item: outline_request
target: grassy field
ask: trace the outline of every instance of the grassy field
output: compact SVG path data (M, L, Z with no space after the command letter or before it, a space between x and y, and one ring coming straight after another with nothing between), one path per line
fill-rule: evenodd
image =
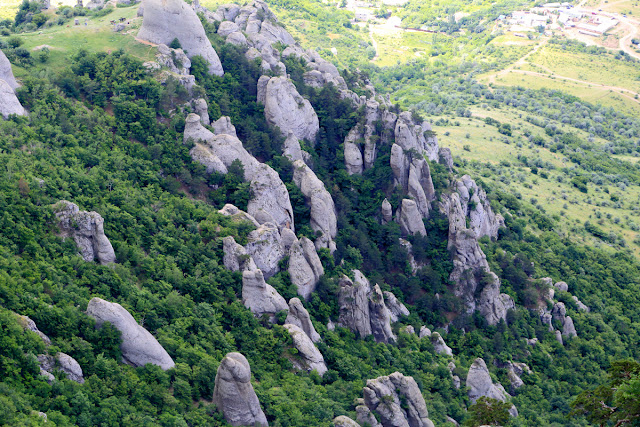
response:
M459 156L468 161L466 169L493 187L515 194L525 203L541 208L559 221L559 229L564 230L574 239L592 245L599 246L604 244L587 233L583 228L585 221L589 221L608 233L612 232L623 237L636 255L640 257L640 247L633 243L639 234L640 218L640 211L636 210L640 199L640 188L636 186L629 187L623 190L613 186L596 186L590 183L586 195L573 187L561 169L577 166L560 154L539 146L531 146L522 132L528 129L535 134L543 134L540 130L525 122L515 114L507 110L472 110L473 116L469 119L457 118L461 126L435 126L440 145L451 149L454 156ZM504 142L505 137L493 126L486 125L482 119L487 116L511 124L514 130L509 144ZM554 169L545 168L535 174L518 159L523 155L531 160L538 158L544 162L553 165ZM620 205L615 207L610 195L618 196ZM620 160L637 161L634 157L617 156ZM545 179L540 172L548 174ZM579 136L586 137L586 133Z
M0 20L5 19L13 19L19 7L23 0L0 0ZM56 7L62 5L74 6L78 2L74 0L52 0L51 2L52 6Z

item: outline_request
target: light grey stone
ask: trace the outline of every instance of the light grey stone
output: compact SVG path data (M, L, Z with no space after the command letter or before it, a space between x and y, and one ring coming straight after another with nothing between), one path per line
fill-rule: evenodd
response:
M298 241L294 242L291 246L289 253L289 264L288 271L292 282L296 287L300 296L306 300L315 289L317 282L324 273L324 269L316 252L314 244L307 237L303 237Z
M339 283L340 287L339 300L339 325L358 333L363 338L372 334L371 327L369 309L369 296L371 292L371 288L369 282L363 274L358 270L354 270L355 281L353 281L346 276L343 276Z
M242 32L238 31L234 32L233 32L227 36L226 41L228 43L233 44L239 46L248 46L248 42L246 38Z
M299 298L292 298L289 302L289 313L284 323L296 325L301 328L314 343L320 341L321 337L316 331L312 323L308 312L304 307Z
M232 136L237 138L236 128L231 122L230 118L227 116L223 116L211 124L215 134L218 135L224 134Z
M19 324L25 329L36 333L48 347L51 343L51 341L49 337L38 329L34 321L27 316L24 316L16 314Z
M247 237L248 242L245 247L247 252L253 259L257 267L263 272L265 279L269 278L276 274L279 270L278 264L285 255L278 228L275 224L269 223L264 223L255 230L251 231Z
M572 296L572 298L576 304L579 310L589 312L590 310L588 306L581 302L577 296Z
M12 114L21 115L27 115L24 109L17 98L15 93L9 84L5 81L0 79L0 115L6 119Z
M345 139L344 144L344 154L346 170L349 175L362 174L364 167L364 163L361 150L359 146L356 143L360 137L360 133L358 127L354 127L349 133Z
M11 89L14 90L20 86L16 80L13 73L11 64L1 49L0 52L0 80L4 80Z
M333 419L333 425L336 427L360 427L360 424L359 424L350 418L346 416L342 415L337 417Z
M207 37L203 27L195 11L182 0L143 0L142 5L144 9L143 22L137 38L149 41L153 43L169 45L174 39L178 39L183 49L188 52L189 57L200 55L209 63L208 72L222 77L224 72L218 56Z
M204 125L208 125L210 124L208 112L208 107L207 103L204 99L200 98L193 102L195 112L200 118L201 123Z
M217 34L223 37L227 37L231 33L239 31L239 27L235 22L231 21L224 21L220 23L220 24L217 31Z
M556 283L555 282L554 286L558 291L567 292L568 292L568 286L566 282L561 281Z
M264 94L265 118L270 125L278 127L285 137L291 130L299 140L306 139L314 145L319 128L319 123L318 118L314 110L309 101L305 99L299 94L291 81L285 77L274 77L269 80Z
M574 323L571 317L567 316L563 324L562 335L564 337L577 337L577 333L575 328Z
M394 294L388 291L383 292L384 298L385 303L389 311L391 323L397 322L399 318L405 316L409 316L410 314L409 310L405 306L405 305L398 300Z
M476 358L470 368L467 376L466 385L469 388L468 395L472 403L475 403L477 399L483 396L505 402L510 398L504 389L500 384L494 384L491 379L490 375L485 362L482 358ZM518 413L516 407L512 405L509 411L514 418Z
M420 327L419 338L430 337L432 334L431 330L425 326L424 325Z
M310 338L299 326L291 324L285 324L284 327L288 331L292 338L295 347L298 351L299 359L297 358L292 361L295 368L310 371L315 370L321 377L327 370L327 368L323 357Z
M258 269L253 271L244 271L243 274L242 300L244 305L253 312L256 317L260 317L265 314L269 317L272 322L275 321L275 316L278 312L288 310L288 305L282 296L271 286L265 282L263 274L261 270Z
M122 357L125 362L134 366L143 366L148 363L154 364L165 370L173 368L175 364L170 356L152 335L144 328L138 324L130 313L119 304L108 302L99 298L92 298L88 305L87 314L96 320L96 324L99 326L106 322L110 323L121 332L121 337L122 341L121 345Z
M418 210L416 202L410 199L403 199L401 207L397 215L401 229L404 234L410 235L419 234L423 236L427 235L425 226L422 220L422 216Z
M255 218L231 204L225 204L225 206L217 212L223 215L229 216L236 221L245 221L250 223L257 228L261 225L255 220Z
M232 236L223 237L223 263L226 268L232 271L253 271L257 269L257 267L252 257L247 252L245 248L236 242Z
M81 255L85 261L92 261L96 260L101 264L105 265L116 261L114 250L109 240L104 234L103 219L98 213L94 212L80 211L77 205L64 200L55 204L53 209L58 220L61 233L65 237L72 237L77 245Z
M226 355L217 370L212 401L223 414L227 422L233 426L268 426L266 417L260 406L260 403L251 383L251 375L250 366L246 358L240 353L233 352Z
M454 171L453 170L453 162L451 150L447 147L441 147L438 151L439 159L439 163L445 165L450 172Z
M392 207L390 203L387 198L385 198L382 203L381 209L383 221L386 223L390 222L392 220L393 214Z
M453 355L451 348L447 346L444 340L441 335L437 332L433 332L430 337L436 353L440 354L444 354L452 357Z
M392 343L396 341L396 337L393 333L390 326L391 320L390 312L385 303L384 297L379 285L376 284L373 289L369 297L369 306L371 330L374 338L377 342Z

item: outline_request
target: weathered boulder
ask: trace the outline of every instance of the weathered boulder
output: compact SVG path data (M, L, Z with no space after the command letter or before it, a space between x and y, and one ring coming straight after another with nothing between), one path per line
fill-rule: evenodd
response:
M370 412L378 414L383 427L434 427L433 423L428 417L428 411L423 397L414 379L396 372L390 375L368 380L363 390L364 401Z
M566 316L566 308L565 304L561 302L558 302L554 304L554 305L551 313L554 321L560 322L562 324L564 323Z
M202 56L209 64L209 73L222 76L224 72L217 53L213 48L195 11L182 0L143 0L142 5L144 9L143 22L138 34L138 38L158 44L170 45L174 39L178 39L183 49L192 57L198 55Z
M413 119L410 112L404 112L399 115L396 123L395 132L395 138L396 144L400 145L404 151L415 150L418 154L426 156L429 160L438 161L438 147L437 138L431 133L431 129L429 123L416 124Z
M566 282L560 281L558 282L556 282L553 286L559 291L564 292L568 292L568 286Z
M191 65L191 61L182 49L173 49L164 44L158 44L158 52L156 55L156 60L158 64L165 67L172 72L181 75L189 75Z
M369 297L369 306L371 330L375 340L378 342L385 342L383 343L395 342L396 338L391 329L391 317L390 312L385 303L384 297L379 285L376 284L373 288L372 292Z
M227 422L233 426L268 426L266 417L260 406L260 403L251 383L251 375L250 366L246 358L240 353L233 352L226 354L217 370L212 401L224 415Z
M392 323L397 322L400 317L405 316L409 316L410 314L409 310L405 306L405 305L398 300L394 294L388 291L383 292L384 298L385 303L389 310L390 318Z
M385 198L382 203L381 208L382 217L385 224L391 221L393 216L393 212L392 207L390 203L387 198Z
M220 24L217 31L218 35L223 36L221 37L226 37L231 33L239 31L239 27L235 22L231 21L224 21L220 23Z
M322 339L316 331L312 323L308 312L304 307L299 298L292 298L289 302L289 313L284 323L295 325L304 331L311 340L313 342L318 342Z
M339 416L333 419L333 425L336 427L360 427L360 424L359 424L350 418L346 416L342 415L344 416Z
M245 247L246 251L253 259L258 269L262 270L265 279L274 276L279 270L278 263L285 255L281 241L280 232L275 224L267 222L261 225L255 230L251 231L247 237L248 242Z
M301 160L294 161L294 168L293 181L299 187L311 209L310 217L310 225L312 230L322 232L321 236L315 242L316 248L329 248L332 252L336 249L333 240L337 234L337 219L335 206L331 195L326 189L324 185L312 170Z
M119 304L108 302L99 298L92 298L89 303L87 309L87 314L96 320L96 325L101 326L104 322L108 322L121 332L121 337L122 341L121 345L122 357L125 362L134 366L143 366L148 363L154 364L165 370L175 367L175 364L170 356L152 335L148 331L138 324L131 314Z
M468 175L464 175L463 177L456 181L455 186L456 190L460 196L460 201L465 217L468 217L470 221L470 228L478 239L485 236L489 236L493 239L497 238L499 228L504 227L504 218L499 214L494 213L486 196L486 192L471 179Z
M360 148L357 144L360 134L358 127L354 127L349 133L345 139L344 144L344 154L346 170L349 175L362 174L364 167L364 163L362 153Z
M416 202L410 199L403 199L402 204L397 215L400 226L403 233L409 235L419 234L423 236L427 235L426 229L422 219L423 218L418 209Z
M289 263L288 270L292 283L298 288L298 294L306 300L315 289L317 283L324 272L321 262L318 256L313 243L307 237L303 237L293 243L289 251Z
M438 153L439 159L439 163L445 165L450 172L453 171L453 162L451 150L447 147L440 147Z
M432 334L431 330L425 326L421 326L419 333L419 338L430 337Z
M21 115L27 114L17 98L15 93L9 84L5 81L0 79L0 115L6 119L12 114Z
M49 337L38 329L37 326L33 320L27 316L20 315L16 314L19 324L25 329L36 333L42 340L45 344L47 346L51 344L51 341Z
M12 90L18 89L19 85L14 76L12 70L11 64L8 59L5 55L1 49L0 52L0 80L4 80Z
M306 162L309 159L310 155L306 152L302 150L299 141L296 137L294 133L290 131L283 145L283 154L292 162L299 160Z
M467 377L466 382L467 387L469 388L468 395L472 403L475 403L477 399L483 396L501 401L506 402L510 397L499 383L495 385L492 381L485 362L482 358L477 358L470 367ZM515 417L518 413L516 407L512 406L509 411L511 415Z
M452 349L446 345L444 340L441 335L437 332L433 332L430 337L436 353L440 354L444 354L448 356L453 356Z
M226 268L232 271L253 271L258 268L253 259L247 252L245 248L236 242L232 236L223 237L223 263Z
M261 225L250 215L231 204L226 204L222 209L218 210L218 214L219 213L226 216L230 216L234 221L245 221L252 224L257 228Z
M278 312L288 310L288 306L284 298L271 286L265 282L263 274L261 270L258 269L253 271L244 271L242 281L242 300L244 305L249 309L258 317L266 314L272 322L275 320L275 316Z
M299 326L291 324L285 324L284 327L288 331L292 338L294 346L298 351L299 357L292 360L293 365L298 369L309 371L315 370L321 377L327 370L327 368L322 355L309 337Z
M72 357L65 353L60 352L53 356L42 354L38 355L37 358L40 365L41 372L45 371L50 374L53 371L57 369L64 373L68 379L80 384L84 383L83 371L77 361Z
M230 34L226 37L226 42L232 44L239 46L247 46L248 42L246 38L242 32L238 31L237 31Z
M501 319L506 320L507 311L511 309L515 309L515 303L509 295L500 293L500 282L498 278L493 272L489 272L484 277L485 284L480 295L477 299L477 309L483 316L489 324L494 325L500 322Z
M205 100L200 98L192 102L196 113L200 118L202 124L206 125L210 124L208 113L208 106Z
M278 127L285 137L291 130L299 140L306 139L314 145L316 137L319 130L319 123L318 118L314 110L309 101L303 98L297 91L292 82L285 77L273 77L267 83L264 94L264 106L265 118L270 125Z
M567 316L563 324L562 335L564 337L577 337L577 333L572 319L570 316Z
M368 279L358 270L354 270L355 281L353 281L346 276L343 276L339 283L340 287L339 300L339 324L344 327L348 328L357 333L364 338L372 333L371 329L369 309L369 296L371 292L371 288Z
M85 261L92 261L96 260L101 264L105 265L116 261L115 253L109 239L105 236L103 227L104 221L100 214L94 212L80 211L76 204L63 200L54 205L53 209L58 220L61 233L63 237L72 237L77 245L81 255Z
M584 304L577 296L572 296L572 298L576 304L579 310L588 312L590 311L589 307Z

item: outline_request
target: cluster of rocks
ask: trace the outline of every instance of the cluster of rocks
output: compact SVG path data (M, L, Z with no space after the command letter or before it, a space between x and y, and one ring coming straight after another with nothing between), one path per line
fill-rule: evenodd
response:
M532 371L527 364L523 363L509 361L504 364L498 366L507 370L507 374L511 384L510 390L512 393L524 385L524 381L520 378L525 374L531 375Z
M19 86L13 74L10 62L2 51L0 49L0 115L6 119L12 114L21 115L25 115L26 112L17 98L15 91Z
M369 425L373 427L434 427L433 423L429 418L427 407L419 388L413 377L405 376L399 372L395 372L389 375L368 380L363 390L363 399L358 399L356 408L357 418L357 423L344 415L333 421L335 425L339 425L336 421L341 422L345 426Z
M80 252L80 254L85 261L97 261L101 264L105 265L116 261L115 253L111 244L104 232L104 221L100 214L94 212L80 211L78 205L64 200L54 204L53 209L58 220L60 232L64 238L71 237L73 238Z
M490 269L485 255L479 246L478 239L485 236L495 238L499 229L504 223L502 216L493 212L484 192L472 179L465 175L453 183L451 193L443 195L440 202L440 211L447 216L449 221L448 247L452 255L453 269L449 279L455 284L454 294L462 300L468 314L476 310L483 315L489 324L496 325L501 319L506 320L507 311L516 307L512 298L500 292L500 280Z
M54 355L44 354L40 354L36 356L40 367L40 375L44 377L47 382L51 384L55 381L55 377L52 372L57 370L63 373L69 379L80 384L84 384L84 378L82 369L77 361L66 353L58 352ZM49 337L38 329L36 323L27 316L17 315L18 321L23 328L37 334L42 340L47 348L51 345L51 341Z
M547 277L540 280L548 286L545 298L545 303L553 304L551 311L545 305L541 305L538 309L539 315L542 323L548 325L549 331L553 333L560 344L564 344L564 339L568 338L577 337L577 332L572 318L567 315L567 310L564 303L554 301L555 291L568 292L568 285L562 281L554 283L552 279ZM576 296L571 296L580 311L589 311L589 308L580 301ZM558 325L558 330L555 329Z
M190 93L192 93L193 89L196 85L195 76L190 74L191 62L189 58L181 48L173 49L164 44L159 44L156 56L156 61L148 61L143 64L146 68L152 71L163 70L156 75L156 79L161 83L165 84L170 78L174 79ZM206 102L204 104L204 112L202 108L196 108L197 113L207 113ZM198 106L204 100L198 100Z
M89 302L86 313L96 321L96 326L100 327L106 322L110 323L121 332L121 349L123 361L133 366L143 366L148 363L156 365L165 370L173 368L175 363L166 351L155 338L146 329L139 325L130 313L118 303L109 302L99 298L92 298Z
M339 306L339 317L338 324L358 333L362 338L373 334L375 341L388 343L397 341L391 329L391 323L397 320L399 316L405 316L409 314L405 306L390 292L383 293L377 284L372 288L368 279L358 270L353 270L354 281L345 275L340 281Z
M468 396L473 404L481 397L486 397L505 402L511 397L500 383L493 383L485 362L482 358L476 358L469 370L466 381L466 385L468 388ZM518 413L517 409L513 404L509 410L511 416L516 417Z
M157 44L170 45L174 39L177 39L182 47L190 58L198 55L203 57L208 63L208 70L211 74L222 76L224 72L218 56L207 37L204 29L194 9L181 0L143 0L142 4L143 12L143 22L137 38Z

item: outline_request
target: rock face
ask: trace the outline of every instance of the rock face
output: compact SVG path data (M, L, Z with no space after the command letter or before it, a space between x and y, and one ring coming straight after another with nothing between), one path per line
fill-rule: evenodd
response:
M285 77L273 77L267 83L264 96L264 108L266 121L273 126L277 126L285 136L291 131L299 140L306 139L312 143L315 143L316 136L319 130L319 123L318 118L311 104L298 93L292 82Z
M253 271L244 271L242 281L242 300L244 305L254 313L258 317L265 314L269 317L271 321L275 321L275 316L278 312L288 310L288 305L282 296L271 286L265 282L263 274L261 270L258 269Z
M385 303L389 310L390 318L392 323L397 322L399 318L405 316L409 316L410 314L409 310L399 301L393 293L386 291L383 292Z
M61 232L64 237L73 237L82 257L86 261L92 261L96 260L101 264L105 265L116 261L115 253L109 239L105 236L103 225L104 221L100 214L93 212L80 211L77 205L67 201L60 201L53 207L55 214L58 219Z
M360 148L357 144L360 133L360 129L356 126L348 134L344 142L344 154L346 170L349 175L362 174L364 167L364 163L362 153Z
M280 234L276 225L272 223L268 222L263 224L258 228L249 233L247 238L248 242L245 247L247 252L253 259L258 269L261 269L266 279L272 276L278 272L278 263L285 255L282 245Z
M477 309L491 325L497 324L501 319L506 319L507 310L516 306L513 301L508 295L500 293L500 283L498 277L490 271L486 258L478 243L478 239L486 234L481 233L488 232L497 234L497 224L501 218L493 214L488 204L482 208L486 214L483 219L476 215L476 229L473 228L473 221L470 220L471 227L467 228L468 215L470 211L478 211L477 204L474 209L461 201L463 196L469 200L472 196L460 195L457 191L443 197L440 204L440 211L449 218L449 230L448 247L452 255L454 267L450 276L450 280L455 283L454 294L464 302L467 313L471 313ZM481 285L482 289L477 297L477 290ZM485 218L495 218L495 223ZM464 189L470 188L463 184ZM461 186L456 185L457 190Z
M209 64L209 73L222 76L224 72L218 56L207 37L203 27L196 13L191 7L181 0L143 0L142 5L144 9L143 22L137 38L159 44L170 45L173 40L177 38L184 49L190 57L201 55Z
M249 255L244 247L235 242L235 240L232 236L223 237L223 263L226 268L232 271L253 271L257 269L257 267L252 257Z
M295 242L291 245L289 252L289 263L288 270L292 283L298 288L298 294L306 300L315 289L317 283L324 272L321 262L316 252L314 244L307 237L303 237Z
M456 182L456 190L460 197L460 201L465 217L468 217L470 221L470 228L474 233L478 239L485 236L489 236L493 239L497 238L499 228L504 227L504 218L499 214L494 213L487 198L485 191L474 182L468 175L465 175Z
M381 422L373 425L381 425L385 427L434 427L433 423L428 417L428 411L423 397L414 379L396 372L390 375L368 380L363 390L365 408L379 416ZM366 417L366 411L361 410L364 419L372 417ZM362 420L359 415L358 420Z
M387 198L385 198L382 203L381 208L382 218L384 223L387 223L391 221L393 216L393 212L392 207L390 203Z
M124 361L134 366L143 366L148 363L154 364L165 370L175 367L175 364L172 359L164 349L158 342L148 331L138 324L130 313L120 305L116 303L111 303L99 298L92 298L88 305L87 314L96 320L96 324L99 326L106 322L110 323L121 332L122 343L121 346L122 356Z
M239 160L244 169L244 179L250 183L251 192L253 196L248 205L248 213L260 223L273 222L279 229L288 228L294 230L293 211L286 187L275 170L265 164L259 162L249 153L245 150L240 140L231 133L235 134L235 129L230 124L218 126L217 131L229 133L214 134L201 125L199 117L194 114L189 114L186 121L184 136L185 141L191 139L196 143L190 152L192 158L205 166L209 172L214 171L226 174L228 169L235 160Z
M339 416L333 419L333 425L336 427L360 427L360 424L359 424L350 418L346 416Z
M298 326L291 324L285 324L284 327L288 331L292 338L294 346L298 351L299 358L295 358L292 362L296 368L308 371L316 370L321 377L327 370L327 368L322 355L307 334Z
M224 415L227 422L233 426L267 426L268 422L261 408L260 403L251 383L251 375L250 366L246 358L240 353L233 352L226 355L223 359L217 371L212 401Z
M330 194L326 189L323 183L319 180L314 172L301 160L294 161L294 170L293 179L295 184L299 187L311 209L310 217L310 225L313 230L322 234L315 243L316 248L329 248L332 253L335 249L335 244L333 241L337 234L337 222L335 205Z
M435 191L431 177L429 165L425 159L419 155L417 155L415 150L410 151L406 151L398 144L392 144L390 163L394 174L395 184L400 186L406 191L407 195L413 199L421 216L428 218L431 207L431 203L436 199Z
M0 80L4 80L11 89L14 90L18 88L19 86L13 74L10 62L2 51L0 49Z
M231 204L225 204L225 206L217 212L223 215L232 217L236 221L244 221L248 222L252 224L257 228L261 225L250 215Z
M423 236L427 235L426 229L422 219L423 218L418 209L416 202L410 199L403 199L402 204L397 215L402 232L407 235L419 234Z
M339 303L340 307L339 322L340 326L346 327L358 333L362 338L372 334L377 342L395 342L396 338L391 329L391 313L385 302L384 296L377 284L372 289L368 280L359 270L353 270L355 282L345 276L340 280L340 286Z
M439 333L433 332L430 337L431 337L431 341L434 347L434 350L439 354L444 354L448 356L453 356L452 349L446 345L445 341Z
M469 389L468 395L473 404L477 399L483 396L506 402L510 396L506 392L500 383L494 384L491 379L490 375L485 362L482 358L477 358L470 367L467 377L466 384ZM516 408L513 405L509 411L511 415L515 417L518 413Z
M1 79L0 80L0 113L6 120L11 114L22 115L27 114L17 98L15 92L7 82Z
M17 315L18 321L24 329L34 332L40 337L47 346L51 344L51 341L47 335L40 331L34 321L27 316Z
M308 312L304 307L299 298L292 298L289 302L289 312L285 322L287 324L291 324L299 327L310 338L313 343L321 341L321 336L317 333L312 323Z
M40 365L41 373L50 379L51 372L57 369L64 373L68 379L69 379L80 384L84 383L83 371L77 361L70 356L64 353L57 353L55 357L50 355L42 354L38 355L37 358Z
M410 112L404 112L399 115L395 128L395 138L396 144L400 145L404 151L413 150L433 161L438 161L438 146L437 139L431 131L431 127L428 123L416 124Z

